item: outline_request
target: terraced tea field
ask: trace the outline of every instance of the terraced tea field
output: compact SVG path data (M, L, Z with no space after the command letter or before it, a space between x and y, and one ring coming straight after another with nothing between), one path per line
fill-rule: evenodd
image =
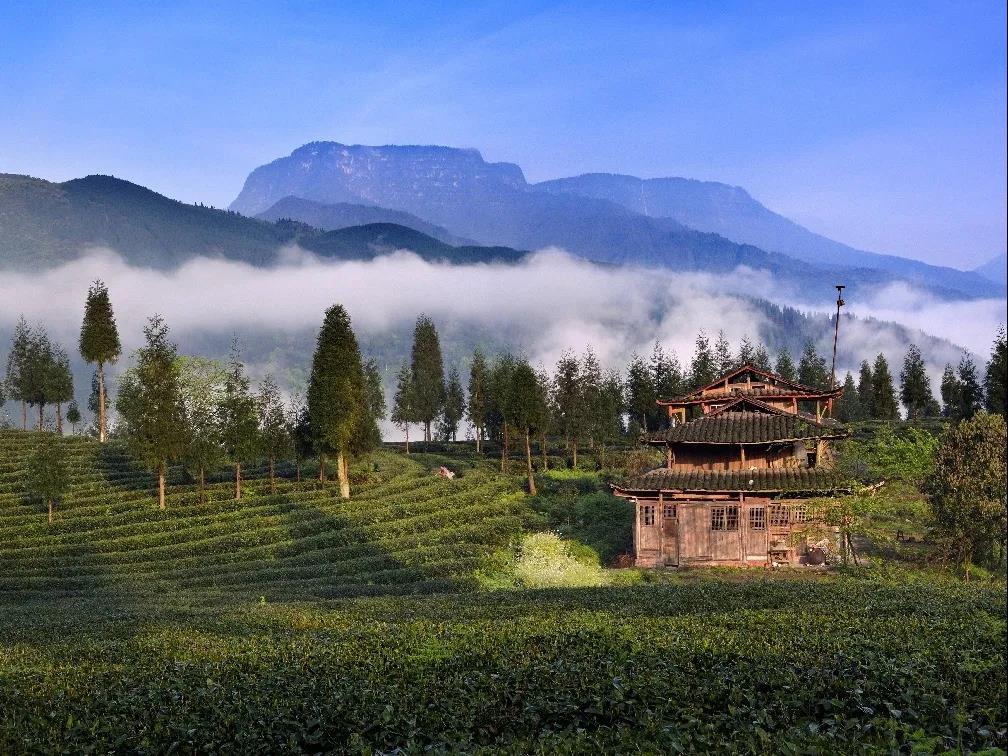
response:
M290 599L352 594L442 590L471 582L472 574L488 552L507 543L520 529L527 509L514 480L475 469L454 480L439 478L425 465L402 455L383 452L357 474L364 479L349 502L340 501L332 487L322 491L314 481L279 480L274 495L260 470L250 469L242 500L235 502L230 481L211 484L207 501L200 503L195 485L185 483L181 470L172 470L166 511L157 510L156 478L135 465L120 446L66 438L72 482L70 491L50 526L41 505L25 500L21 479L32 442L31 434L0 431L0 593L10 600L58 594L112 595L127 592L220 594L235 597Z
M847 576L797 580L753 570L740 580L708 579L591 589L480 591L474 585L473 569L535 519L515 480L464 460L464 475L449 482L430 473L438 457L411 458L385 451L352 472L358 480L353 500L345 503L309 483L280 482L276 495L254 470L242 502L233 502L228 481L215 482L205 505L175 470L166 512L158 511L153 478L132 464L120 447L67 439L73 462L73 489L50 527L41 507L25 502L19 488L31 434L0 433L0 753L487 753L712 752L805 753L974 751L1006 748L1005 588L938 579L901 583Z

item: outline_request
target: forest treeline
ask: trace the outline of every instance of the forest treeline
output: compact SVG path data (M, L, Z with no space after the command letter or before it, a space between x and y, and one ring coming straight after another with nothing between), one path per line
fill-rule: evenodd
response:
M514 354L487 355L478 347L469 361L465 384L458 366L445 366L436 325L424 314L416 322L410 356L399 369L391 409L388 413L378 363L362 356L347 312L337 304L326 312L318 337L306 393L287 397L269 374L253 389L236 338L227 362L179 354L164 320L155 314L144 327L144 345L134 354L134 363L118 378L112 434L124 440L135 456L159 477L163 505L166 466L181 462L202 487L208 474L228 464L234 468L235 498L241 498L242 467L254 461L267 461L272 482L278 460L293 461L298 479L303 461L318 459L320 482L326 484L327 460L334 463L341 496L350 496L349 460L382 442L378 423L387 417L404 432L409 453L411 426L420 427L422 440L454 441L465 421L479 453L488 439L499 446L502 471L507 469L511 451L523 452L529 489L534 492L533 445L547 467L547 438L561 438L574 468L585 445L605 455L607 445L664 427L669 418L656 400L682 395L709 383L723 373L746 364L816 389L829 390L835 381L826 360L809 340L796 361L786 348L771 356L765 346L745 338L734 351L722 330L713 341L701 330L687 365L656 342L649 356L633 355L623 371L603 368L590 346L580 356L568 350L551 369ZM840 421L900 420L900 404L910 421L933 416L955 421L972 418L978 411L1005 414L1006 338L1003 326L995 336L991 355L982 372L967 352L955 367L947 365L936 395L919 348L911 343L896 377L883 354L862 362L857 378L848 372L832 415ZM36 427L63 433L65 420L76 433L81 420L66 348L52 342L43 326L30 327L22 317L14 331L1 398L21 403L21 429L29 428L29 414L37 416ZM87 406L93 417L86 431L104 441L109 433L104 367L122 357L119 334L107 288L98 280L89 288L78 347L82 358L96 367Z

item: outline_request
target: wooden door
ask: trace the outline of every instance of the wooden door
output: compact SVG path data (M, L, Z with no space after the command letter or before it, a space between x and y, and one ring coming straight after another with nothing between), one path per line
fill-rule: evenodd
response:
M662 506L661 518L662 530L662 561L667 566L677 566L679 562L678 512L676 503L665 501Z
M744 535L743 540L745 548L745 560L750 563L765 562L768 557L768 515L766 501L759 500L747 503L743 520Z
M688 502L678 504L678 530L679 560L683 563L691 561L705 561L710 559L710 515L708 506L702 502Z

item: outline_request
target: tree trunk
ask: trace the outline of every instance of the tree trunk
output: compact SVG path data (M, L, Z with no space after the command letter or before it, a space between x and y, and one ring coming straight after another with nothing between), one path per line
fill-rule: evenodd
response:
M537 495L533 472L530 439L530 434L528 429L526 429L525 438L525 445L527 470L529 494L533 496Z
M99 361L97 371L98 378L99 400L98 404L99 414L98 424L99 428L99 442L104 443L107 438L105 398L105 391L103 362Z
M326 483L325 468L325 454L320 452L319 458L320 462L319 467L319 483L323 485Z
M47 500L48 508L48 523L52 525L53 519L53 504L51 499Z
M548 447L545 433L541 433L539 439L540 452L543 460L543 471L548 470Z
M199 498L200 504L205 504L205 470L203 466L199 467Z
M235 499L236 501L241 499L241 465L240 461L235 461Z
M475 428L476 432L475 438L476 444L476 453L479 454L481 453L481 443L482 429L478 426Z
M301 460L298 456L295 461L296 473L296 482L299 483L301 482Z
M573 469L577 470L577 458L578 444L576 438L572 442L572 463Z
M44 402L39 402L39 416L38 421L37 430L42 431L43 427L44 419Z
M410 454L409 445L409 438L408 423L404 424L405 438L405 452L408 456Z
M425 423L424 446L424 450L427 451L427 445L431 439L431 421L427 420Z
M159 508L164 511L166 507L165 500L165 488L166 466L163 461L159 466L158 471L159 493Z
M26 401L22 399L21 401L22 413L22 429L27 431L27 405Z
M57 401L57 409L56 424L57 434L62 436L63 432L62 422L62 418L61 401Z
M269 471L271 494L276 494L275 476L275 457L270 456L269 461Z
M501 473L507 473L506 459L508 442L507 425L505 422L502 428L502 438L501 461Z
M337 468L339 481L340 495L342 499L350 499L350 486L348 472L348 467L346 457L342 451L337 454Z

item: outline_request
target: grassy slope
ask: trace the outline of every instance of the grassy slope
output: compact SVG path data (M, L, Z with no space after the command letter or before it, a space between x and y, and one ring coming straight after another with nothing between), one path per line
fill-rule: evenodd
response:
M320 494L312 484L282 483L275 498L261 479L250 482L242 504L231 501L226 480L213 485L213 500L201 507L176 470L167 512L157 511L153 478L130 463L120 449L78 439L66 441L73 455L73 490L50 528L41 509L22 501L19 480L31 436L7 430L0 440L0 752L164 751L170 748L237 753L456 747L460 750L722 750L728 745L759 752L788 742L795 750L846 751L918 743L934 747L1005 745L1005 601L1003 589L940 581L898 584L842 576L796 581L761 572L624 588L485 593L470 591L473 567L530 521L561 524L563 504L522 498L514 478L498 476L470 456L378 454L351 503ZM463 472L455 481L440 480L428 470L446 462ZM546 489L571 482L593 495L581 476L559 475ZM591 535L575 506L570 532Z

